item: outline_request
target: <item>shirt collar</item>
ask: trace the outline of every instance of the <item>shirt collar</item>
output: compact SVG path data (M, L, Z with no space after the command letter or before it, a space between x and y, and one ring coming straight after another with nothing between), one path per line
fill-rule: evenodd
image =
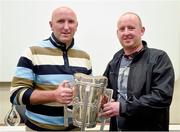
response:
M66 48L66 44L62 42L61 42L55 37L54 33L52 33L49 39L50 39L51 43L56 47L62 49L60 50L66 51L72 47L73 47L74 43L74 37L72 40L71 44L67 47Z

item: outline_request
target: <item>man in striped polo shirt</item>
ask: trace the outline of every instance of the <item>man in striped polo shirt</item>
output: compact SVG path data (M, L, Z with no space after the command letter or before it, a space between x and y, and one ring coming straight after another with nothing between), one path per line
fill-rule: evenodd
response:
M15 74L13 78L10 93L11 93L10 100L12 104L17 105L26 105L26 113L25 111L26 120L25 125L32 130L43 131L64 130L62 131L71 130L79 130L74 126L73 126L71 121L69 121L69 127L64 127L64 112L63 105L68 104L72 101L73 89L65 87L67 81L73 80L73 75L78 72L90 75L92 71L90 57L87 53L77 48L74 44L74 35L77 29L78 25L77 18L75 12L71 9L67 7L58 7L53 11L51 21L49 22L52 32L51 36L47 39L39 42L34 46L27 48L24 53L20 58L17 65Z

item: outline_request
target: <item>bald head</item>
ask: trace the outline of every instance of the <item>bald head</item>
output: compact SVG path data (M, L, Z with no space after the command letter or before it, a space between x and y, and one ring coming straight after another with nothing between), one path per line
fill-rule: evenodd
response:
M71 8L67 7L63 6L65 7L59 7L55 9L52 13L52 17L51 20L54 21L52 20L58 16L56 15L61 15L63 13L71 14L71 15L75 18L73 19L77 21L77 17L75 13Z
M137 21L138 22L140 27L142 27L142 22L138 14L137 14L133 12L125 12L124 15L123 13L119 19L117 24L119 25L119 24L125 15L126 16L135 17Z

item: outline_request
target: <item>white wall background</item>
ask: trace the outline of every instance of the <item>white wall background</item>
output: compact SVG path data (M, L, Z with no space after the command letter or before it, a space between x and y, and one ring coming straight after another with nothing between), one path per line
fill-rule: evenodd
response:
M48 23L51 17L51 13L53 9L59 6L69 6L77 13L79 24L78 30L75 36L75 43L80 47L88 52L92 59L94 75L101 75L104 71L107 64L115 52L121 48L121 47L116 36L116 23L120 15L126 11L133 11L139 14L146 29L144 39L149 43L148 46L165 50L172 60L176 73L176 79L178 79L180 72L180 12L180 1L176 0L112 0L0 0L0 26L1 30L0 35L0 81L11 81L17 61L19 57L26 47L32 45L34 41L49 38L51 31Z
M141 16L143 23L146 28L146 32L143 38L148 41L150 47L160 48L166 51L169 55L173 63L176 73L176 78L175 89L171 109L170 124L180 124L180 119L179 115L180 107L180 93L179 95L180 80L179 76L180 72L180 10L180 0L0 0L0 124L4 123L4 118L11 105L9 101L9 91L10 83L1 83L4 81L11 81L12 76L19 56L27 46L31 45L34 41L48 38L51 32L48 23L51 15L51 11L56 7L63 5L69 6L75 10L78 16L79 24L78 30L75 37L76 44L77 44L82 48L89 52L93 61L94 75L98 74L102 74L107 64L117 50L121 47L116 36L116 23L119 16L126 11L135 11Z
M1 45L2 45L2 20L1 20L1 17L2 15L1 14L2 14L2 6L1 6L2 5L0 1L0 67L3 65L1 63L3 62L1 60L3 59L1 58L2 56L1 56L1 52L2 50L1 51L2 48ZM0 80L1 80L1 77L0 77ZM1 73L1 70L0 70ZM0 68L1 69L1 68Z

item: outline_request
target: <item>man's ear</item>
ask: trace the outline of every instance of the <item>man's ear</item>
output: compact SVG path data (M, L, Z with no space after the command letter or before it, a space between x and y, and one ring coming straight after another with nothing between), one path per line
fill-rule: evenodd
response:
M49 24L52 31L52 21L49 21Z
M141 30L141 36L143 36L145 32L145 27L142 27Z
M118 28L116 32L117 38L118 36Z

